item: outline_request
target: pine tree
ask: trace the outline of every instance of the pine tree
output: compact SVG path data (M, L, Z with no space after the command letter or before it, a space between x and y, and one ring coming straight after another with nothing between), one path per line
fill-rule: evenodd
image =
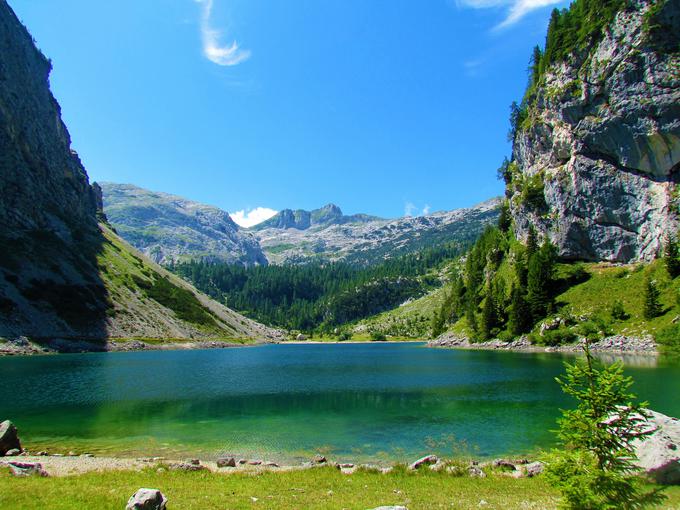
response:
M678 244L674 237L669 235L666 238L664 249L664 259L667 270L672 279L680 276L680 256L678 252Z
M529 261L527 280L527 299L533 323L545 317L549 310L553 309L552 289L556 256L555 255L555 247L547 240L538 251L532 255Z
M498 326L498 319L497 308L492 290L489 289L482 308L481 320L479 326L479 331L480 337L484 340L489 340L493 335L493 330Z
M530 311L524 295L523 291L520 287L513 285L511 292L511 301L509 311L508 327L513 336L517 336L528 332L531 326Z
M498 227L501 232L508 232L512 225L512 221L509 208L507 201L503 201L501 205L499 218L498 221Z
M531 258L538 250L538 246L537 233L533 225L530 225L527 237L526 247L526 251L527 263Z
M565 393L576 399L578 404L576 409L563 411L559 424L558 436L562 449L553 451L548 461L546 471L547 479L563 493L563 507L575 509L637 509L660 502L664 497L657 491L645 494L642 480L636 476L634 441L639 440L655 431L647 425L646 403L634 404L635 396L629 390L634 381L629 377L624 377L622 363L605 366L598 365L585 344L585 359L572 364L566 363L566 376L556 379Z
M650 320L660 315L662 310L662 308L658 298L660 294L655 281L648 276L645 280L643 298L644 302L643 315L645 319Z

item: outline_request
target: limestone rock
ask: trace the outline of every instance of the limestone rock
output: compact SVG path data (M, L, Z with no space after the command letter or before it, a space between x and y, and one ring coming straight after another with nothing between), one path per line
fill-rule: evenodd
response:
M134 495L130 497L126 506L126 510L166 510L167 499L158 489L140 488Z
M232 457L228 457L230 458L222 458L218 459L216 463L218 468L229 467L236 467L236 460Z
M13 450L18 450L18 454L22 451L17 429L11 421L5 419L0 425L0 456L6 455Z
M652 411L647 411L650 413L649 424L655 431L643 441L635 441L635 454L638 458L637 465L643 469L659 483L668 484L680 484L680 420Z
M533 462L525 465L526 475L528 477L534 477L544 472L544 464L541 462Z
M47 477L48 473L43 469L42 464L38 463L19 462L13 461L8 463L8 465L12 474L17 477L38 476L43 477Z
M410 470L416 470L421 467L425 465L435 465L439 460L437 456L433 455L428 455L417 460L408 466Z
M524 240L531 225L555 243L561 257L569 259L623 262L650 260L659 253L665 233L677 231L676 187L680 177L680 73L680 52L658 49L667 37L677 49L680 31L680 3L664 2L657 15L668 26L662 31L646 30L645 18L653 0L635 0L630 7L619 12L598 43L584 54L572 55L567 62L554 64L546 72L528 114L531 125L520 130L513 144L513 158L517 167L507 191L516 233ZM537 201L526 199L527 185L533 178L542 184L542 199Z

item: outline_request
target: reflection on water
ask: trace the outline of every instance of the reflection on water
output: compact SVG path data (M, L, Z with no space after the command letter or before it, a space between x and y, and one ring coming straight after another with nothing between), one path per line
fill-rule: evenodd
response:
M403 344L352 344L344 345L283 345L213 351L146 352L0 359L0 379L15 391L0 393L0 418L9 417L19 425L25 442L91 450L159 455L171 452L194 452L211 457L219 454L256 455L283 460L308 456L311 451L323 451L338 459L382 458L386 460L405 460L429 451L447 454L463 443L480 455L518 454L550 445L559 407L570 406L553 379L563 371L562 361L573 357L542 353L537 354L482 351L450 351ZM680 370L677 366L638 364L625 370L636 378L636 391L662 413L679 415Z

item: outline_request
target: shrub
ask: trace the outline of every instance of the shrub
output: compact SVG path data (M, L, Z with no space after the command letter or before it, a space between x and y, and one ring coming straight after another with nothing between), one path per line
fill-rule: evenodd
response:
M610 310L610 314L613 320L619 321L623 321L627 320L630 316L625 310L623 304L620 300L616 300L612 305Z
M370 333L370 337L372 341L385 341L387 336L383 333L379 331L373 331Z
M577 336L574 332L567 328L560 328L555 330L549 331L545 331L542 337L542 344L549 346L556 346L565 344L572 343L577 340Z
M660 294L655 281L648 277L646 277L644 285L644 300L643 315L645 319L650 320L660 315L661 315L662 309L659 299L659 294Z

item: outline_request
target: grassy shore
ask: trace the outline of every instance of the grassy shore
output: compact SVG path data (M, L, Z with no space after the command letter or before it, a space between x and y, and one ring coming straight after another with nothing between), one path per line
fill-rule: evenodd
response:
M96 472L73 476L40 478L15 478L0 472L0 507L6 510L48 508L52 510L81 509L123 509L129 496L142 487L158 488L169 498L169 509L198 510L217 509L367 509L385 505L405 505L411 510L441 508L472 509L551 509L557 507L558 495L542 477L517 479L495 474L482 479L433 472L426 470L413 473L399 467L389 474L361 470L349 476L329 467L293 471L227 474L208 472L182 472L164 471L154 467L138 471L116 471ZM680 509L680 486L666 489L668 500L658 508Z

